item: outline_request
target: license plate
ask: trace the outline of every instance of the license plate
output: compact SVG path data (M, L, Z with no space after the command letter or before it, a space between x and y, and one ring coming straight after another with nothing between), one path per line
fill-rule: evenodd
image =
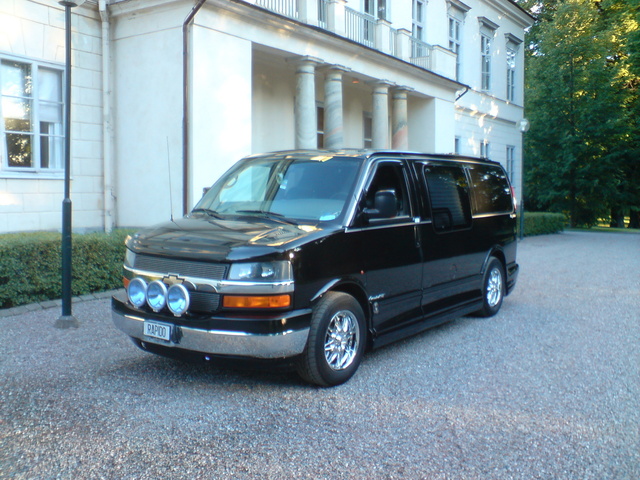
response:
M163 324L155 322L149 321L144 321L144 335L149 337L170 341L171 337L171 325Z

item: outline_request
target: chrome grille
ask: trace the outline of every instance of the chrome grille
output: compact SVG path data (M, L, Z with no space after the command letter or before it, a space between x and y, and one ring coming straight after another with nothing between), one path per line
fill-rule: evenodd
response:
M219 264L202 262L181 260L143 255L136 255L135 258L133 268L145 271L163 274L176 274L183 277L192 277L215 280L221 280L225 277L227 266L223 264Z

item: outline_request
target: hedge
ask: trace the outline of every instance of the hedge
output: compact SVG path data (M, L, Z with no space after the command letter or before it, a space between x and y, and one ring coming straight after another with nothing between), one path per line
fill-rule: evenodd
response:
M61 298L61 234L45 232L0 235L0 309L41 301ZM82 235L74 234L72 238L72 294L75 296L122 287L122 266L125 252L124 239L134 230L114 230L111 234L95 233Z
M525 212L524 217L524 236L531 236L549 234L558 233L564 230L566 219L565 215L560 213L536 212Z

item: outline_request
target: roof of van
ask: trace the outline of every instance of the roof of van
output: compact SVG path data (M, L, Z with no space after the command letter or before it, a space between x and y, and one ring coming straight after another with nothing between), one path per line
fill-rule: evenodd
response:
M455 154L430 153L409 151L391 150L363 149L313 150L289 150L270 152L251 155L247 158L262 156L303 156L308 157L321 156L325 157L338 156L349 156L366 158L390 156L406 158L433 159L449 161L458 161L499 165L499 162L493 161L484 157L478 157Z

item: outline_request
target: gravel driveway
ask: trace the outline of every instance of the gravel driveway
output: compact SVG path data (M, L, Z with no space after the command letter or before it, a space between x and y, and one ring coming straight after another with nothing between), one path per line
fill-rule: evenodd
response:
M60 311L53 308L0 319L0 479L301 479L640 479L640 235L570 232L559 235L527 238L519 244L520 277L515 292L507 298L499 315L490 319L463 318L367 355L357 374L347 384L328 390L305 385L293 372L251 371L181 363L141 352L111 324L109 300L92 300L73 305L82 327L73 331L53 328Z

